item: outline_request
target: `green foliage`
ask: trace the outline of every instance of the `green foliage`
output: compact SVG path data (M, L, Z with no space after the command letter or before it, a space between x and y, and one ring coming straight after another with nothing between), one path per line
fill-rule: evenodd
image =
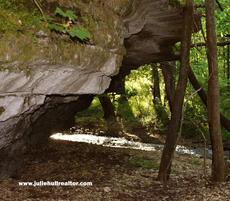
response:
M49 29L57 32L66 33L66 29L64 25L63 24L55 23L49 23L48 26Z
M72 21L74 21L78 19L78 15L77 17L74 12L71 10L67 10L65 13L62 9L61 10L58 6L55 11L55 15L60 15L62 17L67 18Z
M90 39L91 36L88 30L82 27L78 27L74 26L76 27L72 27L68 30L67 31L67 32L71 37L76 38L74 37L78 38L82 41Z
M128 94L128 100L133 113L136 118L140 119L143 125L147 125L149 123L153 121L154 115L155 113L152 101L151 88L152 84L150 66L141 66L138 70L133 70L130 75L127 76L126 81L126 94Z
M53 18L49 19L49 21L48 28L51 30L59 33L68 34L70 37L79 39L81 41L85 41L90 40L91 36L91 35L87 29L76 24L78 19L78 18L72 10L63 11L61 8L57 7L54 14L57 16L61 17L61 22L59 23L55 22Z
M92 103L88 109L81 112L79 112L76 114L75 121L78 126L86 127L90 128L95 126L99 128L101 128L102 131L105 126L105 123L103 117L103 111L98 98L96 97L95 97Z
M147 169L158 169L159 167L159 163L158 163L152 159L135 158L130 158L132 159L129 159L129 163L131 166Z
M187 106L185 110L185 115L183 124L183 128L182 133L183 137L188 138L197 138L202 139L202 135L205 135L208 139L208 131L207 110L203 104L197 94L192 99L188 100L188 98L194 91L191 85L189 85L187 90L187 94L185 98L185 101L189 101L187 102Z
M201 165L201 160L199 158L193 157L191 159L191 164L196 166Z
M97 97L95 97L92 102L92 103L88 109L84 111L80 112L77 113L77 117L82 117L93 116L97 118L103 118L103 110L99 100Z
M226 131L223 127L221 131L222 132L222 136L224 141L226 140L230 140L230 134L227 130Z
M154 108L151 89L152 85L152 78L150 66L146 65L132 71L126 78L125 87L125 94L110 96L115 106L117 115L122 118L123 122L134 127L140 125L149 128L153 130L165 128L167 127L167 119L170 115L168 103L165 97L165 88L161 71L159 70L160 82L161 100L162 104L156 105ZM197 93L191 100L190 95L195 92L193 88L189 83L186 92L185 101L187 104L182 133L183 137L194 138L194 137L202 139L201 134L202 132L208 139L208 129L207 110ZM230 89L228 86L228 81L226 77L226 56L227 48L218 47L218 59L219 77L221 100L220 99L221 107L221 112L230 120ZM205 47L199 47L197 48L192 48L190 56L191 66L198 80L207 93L208 79L208 66ZM229 17L230 9L228 0L221 0L221 3L224 9L224 13L217 7L216 9L218 41L227 40L222 37L229 33ZM92 106L86 112L88 116L95 116L100 120L103 116L103 112L98 100L93 102ZM205 42L201 31L193 34L192 43ZM223 139L230 139L230 133L222 128ZM202 17L202 25L205 33L205 21ZM199 4L203 4L203 0L196 0L195 2ZM201 8L202 14L205 14L203 8ZM122 96L125 96L126 100L122 100ZM59 32L63 31L61 27ZM178 51L178 45L175 50Z
M118 95L117 97L116 95L116 98L114 102L115 107L117 111L117 115L120 116L126 121L130 123L131 122L135 122L136 120L135 116L134 115L131 107L130 106L128 99L124 100L122 100L122 97Z
M221 0L220 2L224 10L222 12L217 6L216 13L216 18L217 33L220 37L224 37L227 34L229 34L230 20L230 4L229 0Z
M0 9L4 9L17 11L25 8L24 6L25 0L0 0Z
M190 133L193 129L197 134L200 129L201 131L208 135L207 112L206 108L200 102L198 95L189 102L189 104L186 113L186 120L184 128L189 131L185 133ZM227 85L228 80L227 80L225 72L226 70L226 58L227 48L222 47L218 47L218 65L219 75L220 97L220 109L223 114L230 120L230 91ZM200 83L207 93L208 79L208 66L205 47L199 47L195 48L192 48L190 56L191 64L193 70ZM224 37L229 33L230 22L229 18L230 8L229 0L222 0L220 1L222 8L223 6L224 11L221 11L217 5L215 14L216 16L216 25L217 41L224 41L228 39ZM192 43L204 42L204 38L200 30L200 32L193 34ZM230 139L230 133L222 128L222 135L224 139ZM205 34L206 31L205 20L206 18L202 18L202 26ZM187 90L187 94L191 94L193 90L190 84ZM194 1L198 4L202 4L204 2L201 0ZM205 10L201 9L202 14L205 14ZM192 122L195 122L195 125L192 125Z

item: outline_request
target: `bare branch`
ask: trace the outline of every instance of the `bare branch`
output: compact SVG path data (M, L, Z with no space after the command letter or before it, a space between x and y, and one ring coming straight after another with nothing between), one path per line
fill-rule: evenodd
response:
M218 0L216 0L216 2L220 10L223 12L224 10L221 4Z
M190 46L191 48L198 47L202 47L206 46L206 43L205 42L201 42L199 43L193 44ZM222 42L217 42L217 46L226 46L230 45L230 41L226 41Z

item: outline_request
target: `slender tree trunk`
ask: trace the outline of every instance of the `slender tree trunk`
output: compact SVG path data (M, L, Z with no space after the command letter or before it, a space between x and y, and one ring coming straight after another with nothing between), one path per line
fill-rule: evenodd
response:
M104 114L104 118L106 122L107 126L107 130L106 134L109 136L114 136L114 137L122 135L123 132L122 129L121 125L119 123L116 118L115 109L108 95L106 94L104 94L99 96L99 100L102 106Z
M153 103L156 103L161 102L160 86L160 82L159 77L158 68L156 64L152 64L152 70L151 68L152 72L153 85L152 89L153 99Z
M160 82L158 68L156 64L152 64L152 75L153 85L152 89L153 99L153 103L154 107L157 117L161 122L164 127L167 125L169 120L168 115L163 104L162 105L160 90Z
M215 26L215 18L214 14L215 8L215 0L206 0L205 3L206 11L206 15L207 21L206 19L207 39L207 53L209 70L208 93L208 98L207 102L208 106L208 113L209 129L212 146L213 155L212 156L212 176L213 180L219 182L224 181L224 159L222 139L220 125L219 99L218 71L217 68L217 50Z
M158 175L158 179L163 182L165 182L168 180L171 169L172 160L178 138L178 131L180 127L181 120L183 107L184 97L187 83L188 73L189 59L191 39L192 26L193 16L193 0L187 0L186 3L185 10L184 31L181 46L181 62L179 78L177 86L175 93L172 109L172 114L171 119L169 123L165 145L162 156Z
M195 90L199 90L198 93L199 96L205 106L207 107L207 96L205 91L200 84L197 79L194 73L191 68L190 66L189 71L189 73L188 74L190 82ZM220 114L220 118L221 124L226 130L230 132L230 120L225 117L221 112Z
M175 73L176 67L165 62L160 64L161 68L164 79L166 95L169 105L171 113L172 112L173 98L174 100L175 90Z
M107 96L109 95L104 94L99 96L99 100L102 106L104 114L104 118L107 119L114 119L116 118L115 114L115 110L113 105L109 97Z

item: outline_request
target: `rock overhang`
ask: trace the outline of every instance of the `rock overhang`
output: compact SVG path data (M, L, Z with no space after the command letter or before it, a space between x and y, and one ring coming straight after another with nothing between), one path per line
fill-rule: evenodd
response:
M17 158L16 152L21 153L28 144L35 143L55 132L71 126L74 122L74 116L76 112L85 108L90 104L92 97L85 94L101 94L108 88L112 77L118 73L121 66L120 74L144 64L164 60L171 60L174 56L172 49L173 45L180 40L183 21L182 9L174 8L168 5L167 0L112 0L103 2L95 0L89 1L77 1L47 0L42 2L52 10L57 6L78 10L77 6L81 7L81 16L93 36L91 42L87 44L75 43L67 37L51 33L44 28L38 29L32 27L32 32L6 33L1 35L0 62L0 127L1 131L0 140L1 157L6 164L0 167L5 170L9 169L9 174L15 170L11 166ZM11 161L7 166L7 162Z
M26 8L16 12L7 8L5 20L9 17L11 11L13 18L10 18L10 22L16 23L8 31L6 26L0 34L0 41L1 45L0 50L0 148L1 152L0 177L14 175L21 162L20 156L33 144L38 144L46 140L53 132L57 132L73 126L76 112L88 107L93 97L89 94L102 94L109 86L112 76L118 73L125 52L123 44L123 27L119 13L119 4L115 2L116 7L95 1L63 1L59 0L53 1L49 0L41 1L43 6L53 12L58 5L64 9L68 8L80 14L81 25L86 27L92 35L92 39L86 43L82 43L74 40L62 34L51 33L44 25L44 21L39 24L24 24L29 22L22 16L35 17L31 14L33 9L28 9L31 5L24 0L20 0L20 6L24 4Z
M123 61L123 65L130 67L130 66L137 67L142 65L160 61L170 60L175 59L176 56L173 51L173 47L176 42L180 41L183 24L183 9L170 6L167 0L144 0L142 1L134 0L131 10L129 15L125 16L124 23L126 28L125 41L125 45L127 53Z
M43 26L39 29L33 28L27 32L7 32L2 34L0 40L1 44L0 53L0 99L1 107L5 109L0 114L0 122L5 120L15 115L19 115L34 105L43 105L44 96L57 95L65 95L100 94L104 92L109 86L111 79L110 77L118 73L122 60L124 54L122 24L119 15L115 13L111 5L102 5L93 0L88 3L69 1L47 1L42 2L47 6L51 4L50 11L59 6L75 10L80 6L80 11L82 15L82 23L90 30L92 37L91 43L85 43L75 42L67 36L52 33ZM34 96L33 101L25 101ZM20 20L20 16L16 17L16 21ZM119 9L119 3L115 8ZM12 107L14 105L18 107Z

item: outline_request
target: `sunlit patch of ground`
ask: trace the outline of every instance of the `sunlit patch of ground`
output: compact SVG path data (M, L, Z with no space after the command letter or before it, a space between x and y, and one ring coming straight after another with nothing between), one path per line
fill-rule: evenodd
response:
M161 154L161 150L147 151L125 148L105 147L86 143L55 140L51 139L47 146L32 150L26 156L26 163L24 168L17 179L6 180L0 182L0 200L11 201L41 201L98 201L157 201L188 201L193 200L197 201L202 200L212 201L219 200L229 200L230 192L230 187L229 183L225 183L218 186L212 186L207 180L203 179L203 160L199 158L186 155L180 155L176 154L173 166L171 179L166 187L156 180L159 164ZM73 181L84 182L82 181L92 182L94 186L84 187L26 187L18 186L18 181ZM210 171L210 160L207 160L207 167Z
M159 144L148 143L136 142L128 140L124 138L110 137L103 136L99 136L88 134L66 134L58 133L51 136L52 139L69 141L76 142L82 142L110 147L123 148L135 149L139 150L150 151L162 150L163 149L163 145ZM176 148L176 152L180 154L189 154L194 156L199 157L203 156L204 152L203 148L197 149L192 149L184 146L178 145ZM211 150L206 150L207 154L207 156L211 157Z

